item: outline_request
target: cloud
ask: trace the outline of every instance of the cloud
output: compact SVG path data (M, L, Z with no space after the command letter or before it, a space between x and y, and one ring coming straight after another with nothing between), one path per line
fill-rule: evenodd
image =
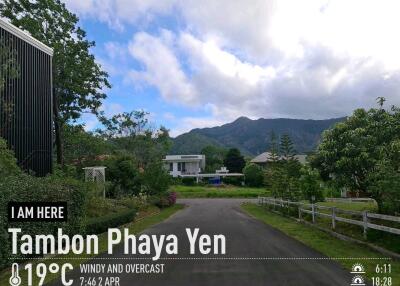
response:
M140 21L143 23L151 22L155 14L163 14L169 12L174 1L168 0L158 1L160 0L82 0L64 0L68 8L83 18L94 18L109 25L110 28L117 31L123 31L126 24L134 24Z
M171 129L170 136L175 137L181 134L189 131L193 129L198 128L210 127L219 126L225 123L226 122L210 117L185 117L181 119L178 125L172 130Z
M134 81L144 82L144 83L155 86L160 92L162 96L166 101L187 104L195 102L197 98L196 91L181 68L179 60L167 45L166 42L170 41L168 32L164 33L164 37L158 38L144 32L136 34L134 38L129 45L129 51L131 55L143 65L143 70L135 70L131 71L130 76Z
M375 106L375 97L384 96L389 104L400 104L400 39L397 35L400 19L397 14L400 7L400 2L387 0L345 0L275 1L255 0L250 2L245 0L211 0L197 1L193 0L141 1L116 0L84 1L68 0L66 4L83 17L95 18L110 25L113 29L122 31L132 25L143 27L152 22L152 29L142 28L143 32L136 33L128 43L109 43L105 46L111 58L123 57L120 53L127 45L128 54L139 64L139 68L129 67L128 77L136 86L155 87L164 101L205 112L201 117L182 117L173 135L194 128L226 123L240 116L274 118L272 117L313 118L318 119L348 115L354 108ZM171 17L179 22L179 26L166 30L157 20L160 15Z

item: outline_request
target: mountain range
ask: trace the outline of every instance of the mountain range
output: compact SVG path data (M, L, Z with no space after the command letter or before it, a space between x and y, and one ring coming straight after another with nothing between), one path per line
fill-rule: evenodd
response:
M269 149L271 133L272 131L279 137L284 134L288 134L291 138L297 153L302 154L315 150L320 141L322 132L331 127L338 122L345 120L345 117L332 119L320 120L287 119L283 118L273 119L266 119L262 118L255 120L250 119L246 117L240 117L234 121L217 127L194 129L186 133L180 135L173 139L173 143L170 154L199 154L203 148L209 145L213 145L226 148L236 147L245 155L250 156L254 156L266 151Z

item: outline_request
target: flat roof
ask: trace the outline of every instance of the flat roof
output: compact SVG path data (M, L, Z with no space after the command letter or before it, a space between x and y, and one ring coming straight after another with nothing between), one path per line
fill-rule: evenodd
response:
M3 18L0 18L0 27L21 39L35 47L46 53L51 56L53 56L53 49L49 47L33 37L27 32L13 25Z

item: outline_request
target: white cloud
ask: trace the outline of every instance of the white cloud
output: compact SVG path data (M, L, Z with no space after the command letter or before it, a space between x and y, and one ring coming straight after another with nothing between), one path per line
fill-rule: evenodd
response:
M143 64L143 70L139 71L135 70L130 73L131 78L136 81L141 81L154 86L158 88L163 98L168 101L187 104L194 102L197 98L196 91L181 68L179 61L171 50L165 43L171 39L167 38L158 38L146 33L142 32L137 34L129 45L129 51L132 56Z
M219 126L227 122L223 121L210 117L186 117L181 119L178 125L172 130L171 130L170 134L173 138L181 134L189 131L193 129L198 128L210 127Z
M229 0L170 0L166 1L124 0L77 1L68 0L67 5L84 17L91 17L107 23L114 29L121 30L133 24L141 26L151 23L157 26L157 15L163 15L178 18L180 30L172 32L167 30L155 33L145 32L137 33L129 44L129 54L141 64L141 68L130 69L129 77L138 85L148 85L156 87L164 100L203 110L206 115L200 118L190 117L182 119L174 134L193 128L228 122L239 116L258 117L324 118L348 115L354 108L374 106L376 96L385 96L390 104L400 104L400 39L398 35L400 2L395 0L310 0L306 1L276 0L233 1ZM118 57L122 45L111 43L106 45L111 57Z
M165 0L161 1L157 0L83 0L64 0L68 8L82 17L97 19L108 24L113 29L119 31L123 31L126 23L131 24L136 24L139 20L143 23L146 23L152 20L154 14L169 12L172 7L173 0Z

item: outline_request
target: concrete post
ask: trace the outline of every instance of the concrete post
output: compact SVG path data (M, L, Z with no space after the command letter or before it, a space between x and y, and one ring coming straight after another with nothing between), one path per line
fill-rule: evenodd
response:
M312 223L315 223L315 204L312 204Z
M333 207L332 210L332 229L335 230L336 224L336 207Z
M368 223L368 218L367 211L363 211L363 233L364 239L367 239L367 235Z

